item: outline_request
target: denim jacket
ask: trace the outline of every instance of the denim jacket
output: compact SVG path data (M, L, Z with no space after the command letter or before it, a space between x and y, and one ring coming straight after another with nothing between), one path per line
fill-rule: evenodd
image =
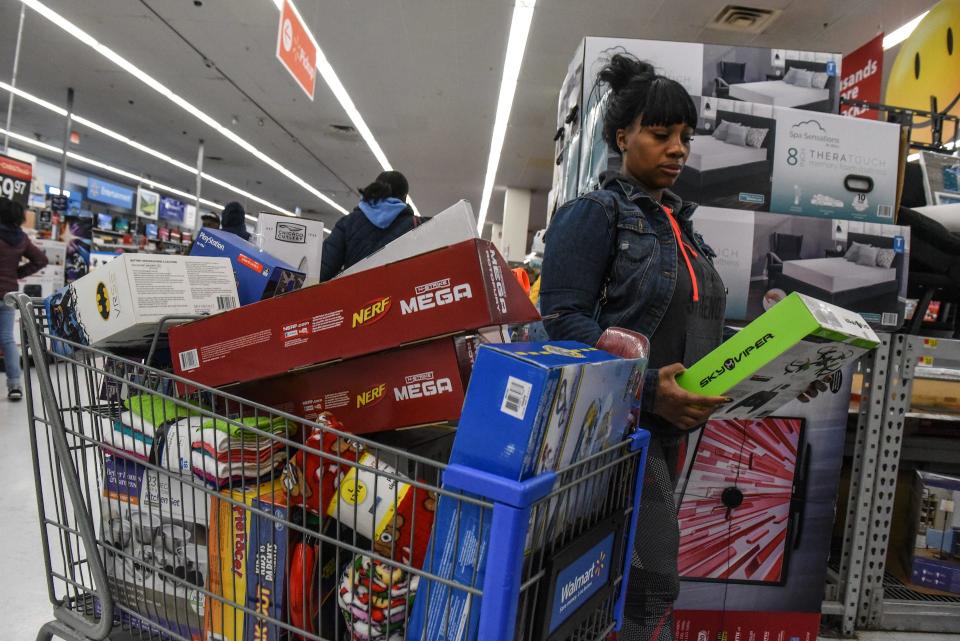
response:
M594 346L605 328L613 326L626 328L651 337L659 325L673 296L677 281L678 251L672 229L659 204L632 180L623 176L615 176L606 180L601 189L586 194L564 205L554 214L547 232L541 284L541 307L547 332L553 340L575 340ZM696 203L684 203L673 193L665 191L661 202L671 208L684 235L692 239L696 250L712 259L716 255L693 230L691 218L696 208ZM652 413L657 386L658 370L647 370L640 410Z

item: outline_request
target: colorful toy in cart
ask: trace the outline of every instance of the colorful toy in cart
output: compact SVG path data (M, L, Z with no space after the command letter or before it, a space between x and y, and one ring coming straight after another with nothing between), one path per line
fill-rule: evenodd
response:
M45 302L50 334L81 344L89 344L89 337L87 331L77 315L77 294L73 285L69 285L50 296ZM68 348L62 342L53 341L54 349L59 352Z
M345 568L338 592L338 603L353 641L403 641L408 609L416 592L419 578L411 575L402 569L364 555L355 555L353 562Z

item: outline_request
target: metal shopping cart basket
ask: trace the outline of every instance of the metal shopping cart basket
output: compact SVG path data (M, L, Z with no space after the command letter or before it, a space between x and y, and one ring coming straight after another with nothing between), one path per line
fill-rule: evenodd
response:
M50 336L43 302L17 293L6 298L21 310L23 345L30 345L37 383L26 377L26 399L47 585L55 619L42 627L37 639L159 639L228 641L380 639L483 640L602 640L620 626L649 434L640 429L627 441L558 472L516 482L345 433L328 414L312 422L197 384L134 360Z

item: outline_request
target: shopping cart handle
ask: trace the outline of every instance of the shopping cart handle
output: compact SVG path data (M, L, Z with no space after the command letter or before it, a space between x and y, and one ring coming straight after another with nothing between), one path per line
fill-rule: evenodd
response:
M525 481L515 481L466 466L452 464L447 467L443 474L443 486L448 489L464 491L511 507L524 508L528 507L551 492L555 484L556 474L552 472L546 472Z

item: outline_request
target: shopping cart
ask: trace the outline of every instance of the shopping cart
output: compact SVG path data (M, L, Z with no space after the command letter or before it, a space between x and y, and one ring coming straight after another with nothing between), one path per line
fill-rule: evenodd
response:
M630 439L565 469L516 483L462 466L445 465L443 451L407 450L341 432L335 419L324 415L314 422L202 386L134 360L50 336L43 301L12 293L6 300L21 309L23 345L30 345L37 382L26 376L26 398L46 579L55 619L42 627L37 639L175 639L180 641L298 639L317 641L360 639L602 640L620 627L649 434L639 429ZM456 535L454 555L474 572L456 575L434 563L440 534L431 535L437 502L453 505L453 528L473 514L490 545ZM435 610L460 599L462 615L448 617L442 630L412 629L411 613L419 599ZM472 618L477 632L466 638L458 634Z

